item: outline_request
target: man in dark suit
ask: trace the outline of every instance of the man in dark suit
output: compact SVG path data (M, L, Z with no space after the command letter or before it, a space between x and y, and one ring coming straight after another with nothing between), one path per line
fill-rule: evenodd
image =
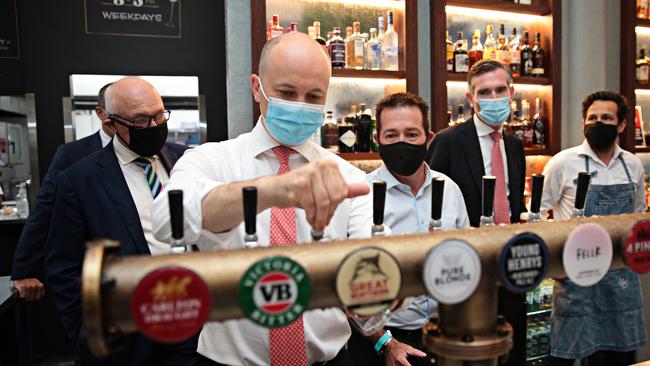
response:
M437 134L430 148L429 167L450 177L460 188L464 197L471 225L477 227L480 223L482 199L482 176L487 175L496 176L496 185L494 207L494 215L495 223L518 223L522 212L526 210L523 200L526 163L522 141L503 129L503 124L510 116L510 102L514 93L510 69L498 61L482 60L475 64L468 73L468 89L466 96L476 113L464 123L446 129Z
M48 236L46 263L48 289L52 294L68 335L77 344L78 356L83 364L121 364L138 365L161 364L195 364L198 360L195 337L188 341L170 345L155 343L138 333L127 338L126 347L106 358L98 359L89 353L83 338L80 282L86 242L97 239L111 239L122 243L116 255L156 255L170 253L170 246L153 238L151 210L153 199L161 192L173 165L185 150L179 145L165 144L169 111L165 110L160 96L150 84L141 79L132 77L120 80L111 85L106 92L106 113L103 123L116 137L104 148L77 162L58 175L56 183L56 198L51 228Z
M58 174L72 164L107 145L112 137L112 133L107 127L103 127L98 132L78 140L59 146L48 169L36 198L36 202L25 224L16 248L12 271L12 279L15 287L18 291L20 297L28 301L40 300L44 295L45 289L41 280L44 275L44 267L45 245L50 226L54 201L55 187L54 183ZM98 93L98 100L95 112L100 119L104 118L105 103L104 94L110 83L103 86Z

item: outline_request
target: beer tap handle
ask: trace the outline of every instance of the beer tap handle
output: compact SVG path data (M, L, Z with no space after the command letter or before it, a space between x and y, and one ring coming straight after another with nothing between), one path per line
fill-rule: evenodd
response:
M532 174L532 183L531 204L531 208L530 212L533 213L538 214L540 211L541 202L543 190L544 180L544 175L538 174Z
M257 188L253 186L242 187L243 203L243 209L245 229L245 242L247 247L251 248L257 246L256 224L257 206Z
M591 174L586 172L580 172L578 176L575 204L574 207L577 210L584 210L585 201L588 188L590 182Z
M374 181L373 184L373 219L372 236L380 236L384 235L384 213L386 194L386 181Z
M170 214L171 232L171 238L172 252L177 253L181 253L187 251L184 241L184 223L183 200L183 190L168 190L168 198Z
M444 188L445 183L444 178L437 178L432 180L432 192L431 219L439 221L441 219L442 211L443 198Z

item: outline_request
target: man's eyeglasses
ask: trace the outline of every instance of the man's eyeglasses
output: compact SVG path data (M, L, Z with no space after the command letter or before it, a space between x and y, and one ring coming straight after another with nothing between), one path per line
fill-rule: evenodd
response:
M165 110L158 113L153 116L141 117L133 119L129 119L115 114L110 114L106 117L111 120L126 126L131 126L137 129L142 129L149 128L153 120L157 125L165 123L169 120L171 112L170 110Z

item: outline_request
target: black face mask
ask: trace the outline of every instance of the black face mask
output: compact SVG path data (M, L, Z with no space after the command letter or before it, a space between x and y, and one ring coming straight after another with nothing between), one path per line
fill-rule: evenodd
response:
M609 125L599 121L592 124L586 124L584 127L584 134L591 148L595 151L604 151L612 147L618 135L617 125Z
M130 141L129 148L135 153L141 156L151 157L159 153L165 143L168 133L168 128L166 123L164 123L150 128L138 129L132 126L127 126L129 130L129 137Z
M381 158L389 171L401 176L410 176L416 172L423 162L426 155L427 149L426 143L419 145L412 144L404 142L396 142L398 143L386 144L379 144L379 153Z

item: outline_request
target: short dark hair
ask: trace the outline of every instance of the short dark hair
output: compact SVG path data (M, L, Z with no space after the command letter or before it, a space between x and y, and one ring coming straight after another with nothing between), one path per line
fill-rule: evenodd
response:
M98 93L97 100L97 104L100 108L104 109L106 108L105 101L105 94L106 90L114 83L111 82L101 87Z
M507 80L509 87L513 82L512 73L509 67L501 62L496 60L487 59L483 59L474 64L469 71L467 75L467 80L471 93L475 92L474 91L473 79L478 76L486 73L495 71L502 68L506 73Z
M583 121L587 116L587 112L591 105L596 101L611 101L617 104L617 112L618 124L622 123L622 121L626 119L627 114L630 107L626 97L619 93L614 91L597 91L586 96L582 104L582 113Z
M392 108L414 106L418 108L422 115L422 123L425 133L429 132L429 106L420 96L406 92L398 92L384 97L376 106L376 129L378 134L380 131L382 111L386 108Z

